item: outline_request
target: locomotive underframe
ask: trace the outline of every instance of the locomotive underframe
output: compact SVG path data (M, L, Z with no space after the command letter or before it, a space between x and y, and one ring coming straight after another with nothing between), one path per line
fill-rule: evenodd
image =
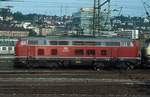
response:
M23 57L19 58L15 58L14 62L14 66L29 67L36 67L41 66L53 68L65 67L72 66L78 66L82 65L87 66L91 66L95 68L96 69L113 68L121 68L130 69L128 68L132 69L136 67L139 67L140 65L140 58L136 57L138 58L129 58L125 57L117 58L77 58L79 57L73 58L66 58L54 57L56 58L48 57L35 57L37 58L29 57Z

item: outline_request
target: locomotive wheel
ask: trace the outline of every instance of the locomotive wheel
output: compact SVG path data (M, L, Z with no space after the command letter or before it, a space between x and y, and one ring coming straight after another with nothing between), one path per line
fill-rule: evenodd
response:
M29 69L32 68L33 68L32 63L28 62L30 63L26 63L25 68Z
M64 68L65 68L69 67L70 63L69 61L63 61L62 63Z
M127 70L133 70L135 68L133 64L128 62L127 61L128 66Z
M47 66L51 69L55 69L59 68L59 64L56 62L52 62Z
M134 66L132 65L130 65L128 70L133 70L134 68Z
M128 68L127 64L125 63L127 62L122 61L124 62L120 61L122 62L118 61L116 66L117 66L118 69L123 70L127 70Z
M105 66L104 67L104 63L95 63L94 66L94 70L99 71L103 71Z
M119 62L119 66L120 64L119 69L128 70L133 70L134 69L134 65L128 62Z

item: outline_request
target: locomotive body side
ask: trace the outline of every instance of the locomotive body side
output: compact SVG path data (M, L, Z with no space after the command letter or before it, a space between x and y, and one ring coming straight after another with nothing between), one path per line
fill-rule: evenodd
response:
M122 66L127 68L132 66L132 67L136 64L137 60L140 60L139 51L139 47L135 45L132 41L119 41L97 40L91 41L83 40L85 41L79 40L43 40L42 44L37 43L33 42L34 43L29 43L29 40L25 40L23 41L19 41L16 46L16 63L31 66L36 66L40 65L44 66L55 67L64 66L73 64L78 65L76 64L83 65L88 65L88 64L96 68L97 69L99 69L107 67L122 67Z

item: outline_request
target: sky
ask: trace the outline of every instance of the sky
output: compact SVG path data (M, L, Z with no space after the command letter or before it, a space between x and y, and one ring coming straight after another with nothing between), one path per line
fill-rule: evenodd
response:
M25 13L23 14L34 13L42 14L53 15L63 15L65 14L70 15L75 12L77 12L80 8L87 7L93 7L93 4L94 0L22 0L25 2L0 2L0 7L11 6L15 6L12 9L13 12L15 12L19 11ZM141 0L111 0L111 9L117 9L119 10L122 6L123 8L123 9L121 13L122 15L131 16L145 16L144 8L143 7L143 3L142 5ZM119 12L115 12L111 11L112 15L118 15ZM106 0L101 0L101 2L104 2ZM149 2L150 0L149 1L146 2Z

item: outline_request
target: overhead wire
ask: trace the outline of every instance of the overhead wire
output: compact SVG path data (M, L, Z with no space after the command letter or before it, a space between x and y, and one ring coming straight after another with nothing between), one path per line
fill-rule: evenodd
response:
M38 11L39 9L42 10L47 10L49 7L49 10L58 9L56 10L60 9L61 5L62 6L65 8L66 5L68 8L68 10L76 10L76 11L80 9L82 7L93 7L93 0L71 0L73 1L69 0L54 0L56 1L52 0L22 0L25 2L3 2L0 4L7 5L13 5L15 10L20 10L22 9L30 11L29 8L33 7L34 10ZM112 5L111 3L112 10L113 9L117 8L115 7L121 8L119 7L123 7L124 10L127 10L128 14L130 12L131 15L132 13L132 11L137 10L138 6L138 5L131 4L130 5L129 0L111 0ZM145 0L148 2L150 2L149 0Z

